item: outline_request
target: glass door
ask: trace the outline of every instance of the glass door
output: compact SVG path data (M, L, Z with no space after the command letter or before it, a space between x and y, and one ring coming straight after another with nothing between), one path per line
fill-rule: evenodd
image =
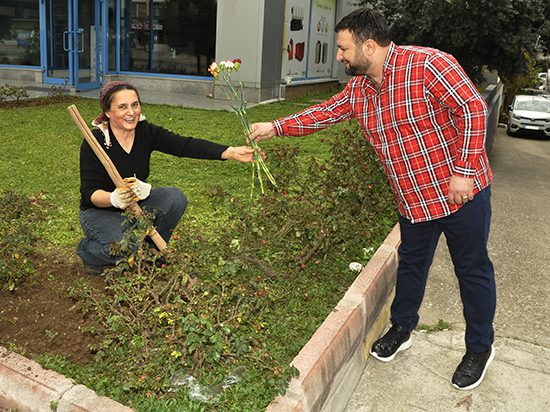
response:
M99 41L101 31L99 25L100 0L73 0L74 6L74 12L73 49L70 51L73 56L73 63L75 83L76 91L98 88L100 84L99 71L100 56Z
M40 5L40 22L41 38L46 40L41 48L41 59L44 83L58 85L74 85L72 74L72 66L68 51L72 46L72 37L68 35L70 30L69 26L72 26L72 4L73 0L41 0Z
M41 0L40 7L41 19L41 38L46 39L45 44L41 51L41 57L44 83L58 85L74 86L77 91L98 88L100 84L99 74L100 60L99 39L101 31L99 25L100 0Z

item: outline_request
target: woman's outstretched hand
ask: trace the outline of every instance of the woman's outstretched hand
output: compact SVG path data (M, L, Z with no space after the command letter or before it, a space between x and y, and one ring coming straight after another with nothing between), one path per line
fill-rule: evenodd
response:
M249 146L241 146L237 147L229 147L222 153L221 158L225 160L234 160L248 163L254 161L254 149ZM265 154L260 150L261 157L265 159Z

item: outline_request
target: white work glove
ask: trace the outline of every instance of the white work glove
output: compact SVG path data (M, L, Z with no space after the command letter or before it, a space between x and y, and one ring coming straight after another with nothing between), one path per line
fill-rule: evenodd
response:
M126 209L135 199L135 195L131 188L127 186L121 187L115 189L110 195L110 203L115 207L121 209Z
M143 200L147 198L150 194L152 188L151 184L141 181L133 176L129 178L125 178L124 180L126 184L134 193L138 200Z

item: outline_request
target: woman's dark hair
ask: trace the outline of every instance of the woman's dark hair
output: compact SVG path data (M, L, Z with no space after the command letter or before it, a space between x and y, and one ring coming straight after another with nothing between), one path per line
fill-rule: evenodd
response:
M366 41L367 39L371 39L381 46L387 46L391 40L389 36L389 28L384 17L381 13L370 8L363 8L356 10L342 18L335 28L336 33L345 30L349 30L357 41Z
M109 111L114 94L122 90L131 90L135 92L140 102L139 94L135 86L128 83L122 82L111 82L106 84L103 88L100 93L100 104L102 112L104 113Z

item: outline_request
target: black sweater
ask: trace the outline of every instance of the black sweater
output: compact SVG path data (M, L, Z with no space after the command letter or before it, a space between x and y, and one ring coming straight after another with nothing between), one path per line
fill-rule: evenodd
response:
M105 147L103 134L98 128L93 131L94 136L102 146L122 177L135 177L146 182L149 175L151 153L155 150L176 156L202 159L221 160L221 154L229 147L227 146L196 138L180 136L145 120L139 122L135 130L135 139L130 153L126 153L120 145L109 127L112 145L109 149ZM96 207L91 201L91 196L96 190L100 189L111 192L116 188L105 169L85 139L80 148L80 174L81 210Z

